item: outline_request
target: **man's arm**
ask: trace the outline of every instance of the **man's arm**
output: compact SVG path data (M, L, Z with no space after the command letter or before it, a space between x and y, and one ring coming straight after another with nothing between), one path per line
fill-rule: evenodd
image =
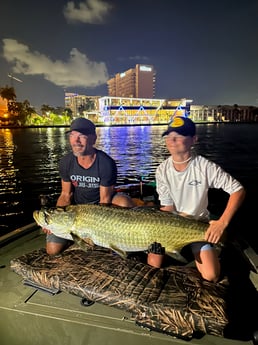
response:
M100 186L100 203L112 204L112 199L114 192L114 186L107 186L109 187Z
M61 188L61 193L57 200L56 206L67 206L71 204L71 199L73 194L72 191L72 186L71 182L66 182L62 180L61 179L61 184L62 190Z

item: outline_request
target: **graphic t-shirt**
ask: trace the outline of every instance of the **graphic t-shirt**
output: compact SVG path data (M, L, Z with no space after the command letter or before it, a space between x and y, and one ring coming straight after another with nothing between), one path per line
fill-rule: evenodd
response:
M116 184L117 174L117 167L115 161L108 155L104 152L96 149L96 158L93 164L90 168L86 169L79 165L77 158L71 152L66 155L60 160L59 169L60 175L63 181L67 182L71 182L73 186L73 200L75 204L94 204L100 202L100 185L106 187L111 186Z

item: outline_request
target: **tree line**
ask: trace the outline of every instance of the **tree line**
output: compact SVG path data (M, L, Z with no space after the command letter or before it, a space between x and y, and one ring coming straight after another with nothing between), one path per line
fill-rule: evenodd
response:
M38 114L34 107L30 103L27 99L22 102L17 102L17 98L16 93L14 87L5 86L0 88L0 96L7 101L8 116L0 119L2 124L15 125L21 126L32 125L63 125L70 124L72 116L72 112L71 109L62 107L52 107L48 105L44 104L41 107L41 114Z

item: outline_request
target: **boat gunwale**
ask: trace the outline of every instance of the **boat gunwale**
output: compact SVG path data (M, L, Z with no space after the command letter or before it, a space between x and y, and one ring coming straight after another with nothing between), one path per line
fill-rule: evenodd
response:
M39 228L35 221L26 225L16 229L4 235L0 236L0 248L21 237L26 235Z

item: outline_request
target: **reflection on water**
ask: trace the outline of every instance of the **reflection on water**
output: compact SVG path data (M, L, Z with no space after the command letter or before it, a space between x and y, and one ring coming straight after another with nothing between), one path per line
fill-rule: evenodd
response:
M119 176L118 182L122 182L126 177L130 178L140 176L144 176L148 179L153 179L157 165L168 155L165 149L164 140L161 136L161 134L164 130L164 126L156 127L138 126L140 127L98 128L98 137L97 146L101 148L115 159L117 163Z
M39 194L45 194L52 195L55 199L60 191L60 182L58 170L58 164L60 157L70 150L65 132L67 128L36 128L32 129L0 129L0 174L1 178L0 193L0 234L4 233L33 221L31 212L39 206ZM199 139L196 145L197 152L218 163L237 178L247 187L249 194L257 196L258 188L257 176L258 170L258 128L256 124L197 124L197 131ZM161 135L167 126L132 126L130 127L105 127L97 128L97 147L105 151L116 160L118 167L118 182L123 183L127 177L133 179L142 175L153 181L156 168L168 155L163 139ZM250 201L247 211L252 210L253 205Z
M66 142L65 136L63 135L64 129L59 129L55 130L50 128L44 129L29 129L1 130L0 135L0 148L1 158L0 172L1 176L0 201L1 206L0 215L0 234L1 234L32 221L31 216L31 210L37 206L38 198L39 194L44 193L50 194L55 193L55 187L60 185L57 169L57 165L60 155L65 150Z
M4 219L15 216L18 213L17 209L19 206L20 195L21 193L19 189L19 181L17 177L17 169L14 164L14 153L16 149L15 145L13 141L13 137L12 133L9 129L5 129L2 136L0 136L0 182L1 180L0 189L0 198L1 214ZM3 222L2 227L8 228L8 225Z

